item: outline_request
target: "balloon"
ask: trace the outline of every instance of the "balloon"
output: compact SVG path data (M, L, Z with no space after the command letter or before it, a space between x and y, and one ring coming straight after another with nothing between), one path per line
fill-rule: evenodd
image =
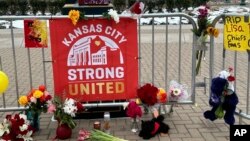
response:
M0 71L0 95L4 93L8 87L9 81L8 77L4 72Z

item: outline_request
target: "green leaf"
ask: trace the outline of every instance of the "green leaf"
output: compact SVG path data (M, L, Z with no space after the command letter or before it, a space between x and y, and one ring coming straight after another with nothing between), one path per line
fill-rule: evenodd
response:
M222 107L222 105L221 105L216 109L215 113L216 117L220 119L224 117L224 111Z

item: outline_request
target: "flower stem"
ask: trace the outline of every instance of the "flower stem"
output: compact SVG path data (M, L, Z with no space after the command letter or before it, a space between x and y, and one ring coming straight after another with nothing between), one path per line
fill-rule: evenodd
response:
M198 59L197 57L198 61L196 67L196 76L197 76L200 70L201 62L203 51L198 51L198 56L197 54Z

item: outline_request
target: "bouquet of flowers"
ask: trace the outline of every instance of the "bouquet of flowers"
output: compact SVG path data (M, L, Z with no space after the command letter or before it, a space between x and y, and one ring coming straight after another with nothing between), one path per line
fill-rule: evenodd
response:
M84 13L79 11L80 10L70 10L68 14L68 15L71 20L73 25L75 25L79 22L78 21L82 19L87 20L87 18ZM119 16L116 10L110 9L109 8L108 12L103 13L103 17L108 19L112 19L111 18L117 23L119 23Z
M73 117L75 117L77 112L80 112L84 110L83 105L79 102L75 101L74 99L70 98L65 99L65 101L61 101L63 100L57 97L55 98L54 98L53 102L49 105L48 109L48 113L54 113L54 118L58 121L59 125L65 124L69 127L73 129L74 127L75 129L76 124L73 119Z
M200 6L199 8L198 6L198 10L199 16L198 14L197 22L198 28L194 30L192 30L197 37L198 37L197 44L199 46L204 46L205 48L205 42L207 39L208 35L216 37L218 37L219 33L219 31L218 29L213 27L209 21L208 18L209 12L209 8L206 6ZM197 51L197 57L198 61L196 67L196 75L198 74L200 67L201 64L201 60L203 52L204 51L201 50Z
M214 28L208 20L209 8L210 7L205 6L201 6L197 8L199 13L197 21L198 27L198 29L194 30L193 31L195 35L204 39L207 35L211 35L215 37L218 37L219 32L218 29Z
M34 114L35 113L41 114L41 112L47 113L47 107L50 102L52 98L52 97L47 90L46 92L46 87L43 85L41 85L37 88L39 89L33 89L30 91L29 91L27 95L24 95L20 97L18 101L20 105L27 107L28 107L28 111L30 111Z
M21 106L29 107L28 108L26 111L27 119L30 120L31 123L30 123L33 128L35 128L35 130L39 130L40 126L40 121L39 117L42 112L46 113L47 111L48 105L51 101L52 97L49 93L50 92L46 91L46 87L43 85L41 85L37 88L39 89L33 89L30 91L29 91L27 95L24 95L20 97L18 101Z
M141 87L137 90L137 95L140 100L141 101L137 103L142 103L144 106L145 110L146 113L148 109L145 106L147 106L152 109L150 110L152 111L156 110L160 108L161 104L167 102L167 94L164 89L160 88L158 88L152 84L148 83L147 83Z
M169 91L169 101L179 102L187 100L192 96L190 95L189 95L187 91L187 87L186 85L182 85L177 82L173 80L170 82Z
M141 87L137 90L137 94L142 103L148 105L148 106L152 106L156 104L158 102L157 98L157 94L159 90L159 89L152 84L148 83L147 83Z
M33 140L31 136L33 135L33 129L27 120L27 116L23 114L15 114L14 116L10 115L7 115L3 122L3 123L0 124L0 140L11 141L29 141Z
M134 119L138 117L141 117L142 115L142 111L140 106L138 105L137 104L135 101L130 101L127 107L126 112L127 116L128 116Z

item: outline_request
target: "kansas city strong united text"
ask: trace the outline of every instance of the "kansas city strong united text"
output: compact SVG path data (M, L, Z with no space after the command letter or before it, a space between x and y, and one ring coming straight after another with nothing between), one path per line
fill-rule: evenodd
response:
M70 32L63 38L62 43L67 47L71 47L71 50L79 40L85 40L91 44L88 49L84 48L86 50L82 54L76 57L78 59L83 56L84 59L79 59L83 62L72 67L68 66L67 74L68 76L68 91L70 95L78 95L101 94L117 94L124 93L125 89L124 75L126 70L124 67L123 53L119 45L127 41L126 37L120 31L113 27L109 26L105 26L101 24L91 24L87 25L83 25L75 28ZM90 57L92 57L100 52L99 57L108 56L111 51L112 54L114 50L119 51L119 59L113 59L112 62L120 62L115 64L110 64L109 58L104 59L106 63L102 64L96 64L96 62L90 62L94 60ZM105 43L110 41L114 43L116 47L110 46ZM100 48L99 50L95 49L94 52L92 48ZM100 45L103 41L105 44ZM87 39L88 37L92 39Z
M127 41L127 40L123 34L122 36L122 33L115 29L114 29L110 26L103 27L101 24L95 24L97 25L91 24L89 25L83 25L81 28L79 27L73 30L73 33L68 33L68 38L65 37L63 41L61 42L65 45L69 47L73 40L80 36L84 35L82 34L95 33L100 33L104 31L105 34L110 36L114 38L114 39L118 39L119 40L118 42L119 44L123 42Z

